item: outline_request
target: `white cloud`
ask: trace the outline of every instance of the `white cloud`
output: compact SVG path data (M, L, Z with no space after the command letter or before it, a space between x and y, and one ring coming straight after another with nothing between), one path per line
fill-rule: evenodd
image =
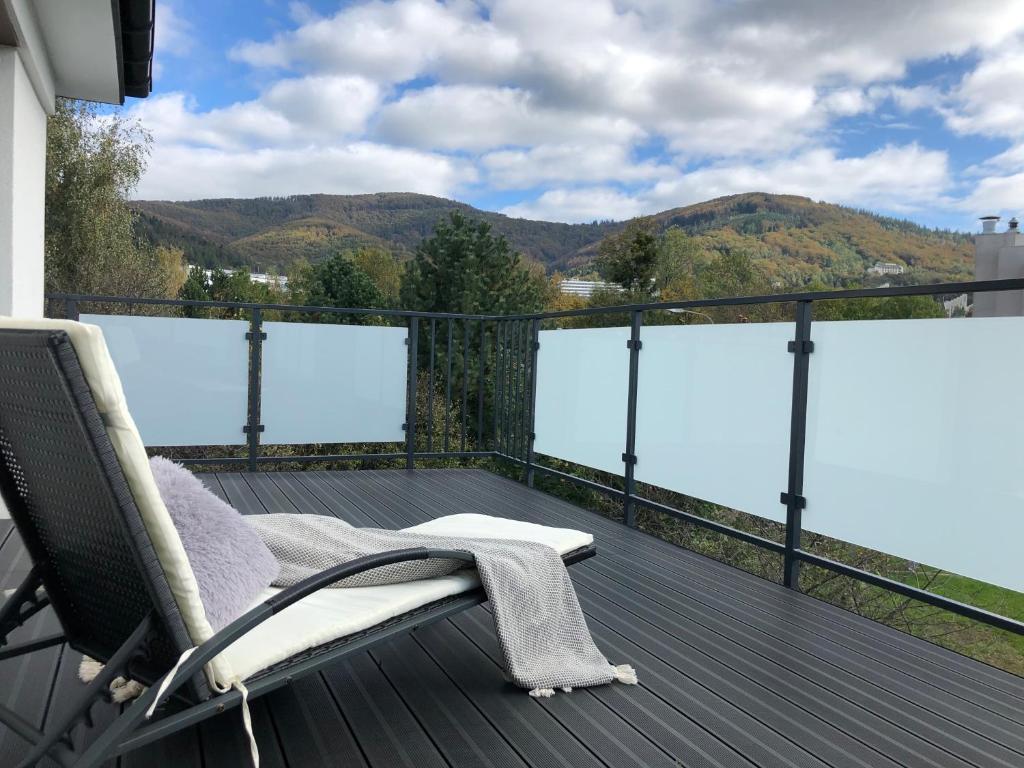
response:
M156 146L147 172L136 195L144 199L190 199L243 196L280 196L315 193L348 194L379 192L415 192L449 197L459 187L475 180L476 174L471 166L438 155L362 142L324 148L234 150L188 147L174 144Z
M378 85L364 78L355 76L311 76L278 80L261 95L260 102L280 114L294 126L296 134L322 134L335 137L364 131L367 121L379 106L382 97L381 90Z
M895 211L909 212L936 205L946 206L949 202L944 196L951 184L946 152L924 149L914 143L904 146L887 146L861 157L838 157L833 149L822 148L809 150L793 156L760 163L722 163L681 175L678 179L660 182L645 196L645 208L649 211L696 202L733 193L755 191L795 194L828 201Z
M504 150L488 153L481 158L481 164L487 175L487 180L492 186L503 189L524 189L547 183L584 182L627 182L650 181L674 176L677 172L670 166L649 161L634 162L622 145L609 144L599 145L548 144L525 150Z
M963 134L977 134L1015 138L1024 136L1024 105L1018 93L1020 83L1024 81L1024 51L1019 45L982 60L976 68L966 75L950 97L951 104L943 110L948 124L954 131Z
M301 1L288 5L291 28L267 39L238 42L229 57L250 67L262 85L256 98L207 109L182 92L157 95L131 109L156 134L157 150L139 194L160 197L399 189L457 195L477 184L501 190L537 190L535 199L509 207L509 213L564 219L620 218L743 190L786 192L898 212L941 206L953 210L1014 195L1024 166L1024 107L1011 88L1024 78L1024 0L899 0L824 3L817 0L558 0L356 0L332 13L320 13ZM905 125L901 115L923 109L938 111L957 134L997 137L1015 145L963 175L979 181L977 192L956 202L947 153L909 143L843 156L836 121L859 117L890 128ZM978 63L953 87L904 79L911 63L967 55ZM158 56L189 54L194 34L172 4L158 3Z
M510 215L574 222L605 218L624 219L736 193L758 191L807 196L816 199L906 213L937 207L949 210L953 201L946 195L951 184L946 153L911 145L888 146L862 157L841 158L832 149L814 149L789 157L758 163L724 162L657 182L652 187L629 194L605 187L548 190L533 201L507 207L502 211Z
M1024 207L1024 171L1007 175L981 178L970 194L960 201L958 207L972 215L987 215L1020 216Z
M458 86L435 86L408 94L382 108L378 119L377 132L382 138L418 147L476 151L505 146L526 146L547 142L582 141L617 141L625 143L642 136L642 130L628 119L566 112L538 106L530 93L521 89L462 85Z
M536 219L574 223L597 220L623 220L632 218L644 212L640 201L633 197L609 188L598 187L574 190L556 189L545 192L535 200L505 207L501 212L516 218Z

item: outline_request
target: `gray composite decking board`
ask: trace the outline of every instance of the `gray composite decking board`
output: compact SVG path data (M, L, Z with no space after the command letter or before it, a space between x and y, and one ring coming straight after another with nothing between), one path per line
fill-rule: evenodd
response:
M910 656L929 661L941 671L962 674L975 684L984 682L1012 695L1024 704L1024 680L930 643L921 641L906 634L817 600L811 600L752 575L741 572L728 574L733 578L719 579L723 573L735 569L643 533L640 538L619 541L621 548L630 554L657 560L660 566L683 575L705 574L719 582L722 588L736 590L737 600L744 595L764 595L770 605L782 610L820 618L822 627L836 626L857 636L864 636L876 647L880 644L905 651ZM490 473L471 471L475 473L471 482L496 487L501 491L514 496L529 509L541 510L565 517L578 515L578 508L556 499L551 504L543 503L538 507L536 496L522 495L526 488L517 483ZM600 516L593 524L594 528L618 531L621 526ZM471 478L456 478L455 482L465 481Z
M403 477L398 473L388 475L377 475L374 480L387 488L386 492L380 494L380 498L391 503L391 510L394 516L382 524L400 525L418 521L415 509L429 514L434 508L434 504L445 505L454 503L454 507L446 507L442 511L467 511L465 503L460 503L427 490L422 482L411 482L408 476ZM803 722L804 718L799 716L791 716L779 721L778 713L764 707L762 702L754 701L755 707L760 707L770 722L784 730L789 726L806 731L814 731ZM818 747L824 750L834 750L837 738L841 743L843 734L835 734L831 740L822 739ZM859 744L850 742L846 744L848 754L856 754L859 750ZM787 703L779 699L776 706L785 709ZM769 697L773 696L770 690L764 692ZM347 478L339 478L339 482L347 482ZM369 481L371 476L367 475L364 481ZM862 765L874 765L871 761ZM826 730L832 726L824 724Z
M977 757L969 743L972 735L961 727L957 719L972 718L972 725L995 740L1020 750L1022 746L1019 731L1016 724L982 711L975 712L974 703L961 699L955 699L957 707L950 707L942 700L932 696L925 686L901 690L907 698L897 699L884 690L884 682L876 677L876 685L863 686L871 695L862 690L861 679L845 674L842 660L830 667L815 663L816 657L801 658L787 653L785 657L789 664L803 668L801 674L821 682L821 675L825 676L825 685L837 689L845 686L846 699L859 702L869 711L881 711L913 734L921 729L931 731L932 738L951 752L968 758ZM593 570L601 573L600 585L619 584L619 595L645 601L658 590L655 585L636 579L623 568L617 573L607 565L607 549L604 558L599 558L584 564L574 572L581 581ZM667 590L661 590L662 597L655 609L658 614L685 616L691 621L698 615L702 606L694 602L673 601L672 595L665 597ZM705 626L722 625L718 630L728 643L731 635L744 632L744 626L731 626L717 618L730 612L731 604L721 603L710 613L703 613ZM913 703L915 694L927 700L930 709L945 712L949 720L933 722L903 712L903 707L909 707L912 712L919 708ZM777 649L789 648L784 631L779 631L777 641L768 646L765 637L747 635L749 645L761 645L761 653L766 658L772 657ZM1013 765L1020 760L1021 754L995 748L984 759L1002 760L1006 764ZM782 627L792 633L799 629L787 621ZM629 593L622 584L634 584ZM958 738L969 740L965 748ZM852 663L848 654L844 662Z
M964 678L970 683L973 694L991 695L998 692L1014 705L1024 704L1024 680L968 658L816 600L812 600L768 582L643 534L639 540L616 539L616 550L623 551L631 567L636 563L649 568L648 562L657 562L658 568L687 579L703 579L703 587L720 591L739 603L761 603L761 607L778 614L789 616L799 612L801 627L809 624L842 646L847 641L863 653L899 653L901 665L914 665L926 674L937 672ZM484 473L483 483L503 484L505 493L517 494L527 489L503 478ZM616 538L622 526L599 517L592 525L600 540L602 528ZM543 510L566 520L576 519L566 516L566 505L570 515L578 515L578 510L561 501ZM722 579L723 570L735 572L727 574L733 578ZM608 557L618 557L619 553L612 549ZM525 498L528 504L536 501L533 496ZM550 524L559 524L545 517ZM456 478L457 483L468 478ZM530 508L519 508L526 513Z
M475 499L476 511L486 511L498 514L509 514L509 509L480 509L480 505L494 504L494 498L483 498L479 486L480 477L470 477L471 471L455 474L449 473L445 478L447 487L442 490L451 492L451 484L458 485L464 483L469 486L470 498L464 497L458 498L459 494L450 494L448 503L437 503L436 494L438 490L437 473L432 476L432 482L425 485L434 485L433 492L425 492L425 489L409 481L409 476L404 473L390 471L359 473L358 482L349 483L344 475L325 474L335 487L342 487L347 490L351 487L357 488L359 493L367 494L367 488L371 488L376 480L382 488L375 497L374 504L377 510L376 521L387 526L407 525L432 516L459 511L467 511L467 504L475 506L469 502ZM835 674L840 671L835 663L825 664L812 653L814 646L809 646L804 652L808 659L816 660L818 671L825 670L825 674ZM887 734L882 734L882 744L894 746L893 741L886 740L885 735L891 740L902 739L908 731L895 727L890 728L887 724ZM994 764L1004 763L999 754L986 753L980 754L975 751L966 750L975 762L982 762L991 758ZM497 479L499 484L508 484L519 495L531 495L533 501L538 497L519 485L495 478L488 481L492 484ZM1017 736L1013 732L1014 722L1004 720L1002 737L1004 741L1011 741ZM894 699L887 691L864 681L869 689L876 688L879 696L889 696L888 700L892 706L896 701L910 701L905 698ZM936 759L942 759L952 765L955 760L950 753L930 751L929 754ZM817 644L817 650L822 653L826 652L827 646L823 638L813 633L809 633ZM936 728L944 728L952 722L946 718L935 718L936 725L931 725L932 733L936 734ZM927 742L911 735L908 740L919 749L928 749ZM965 705L969 710L975 704L964 698L952 695L951 700L956 704ZM801 649L789 642L779 640L777 645L790 649L785 652L790 654ZM662 600L680 599L663 591L655 602L663 609ZM560 511L563 516L570 511L579 520L580 511L568 505L564 505ZM1013 760L1016 753L1007 752L998 747L994 747L994 752L1002 754L1002 758ZM599 569L600 559L589 563L582 564L584 571ZM937 695L924 688L916 694L928 700ZM624 585L618 582L606 572L604 575L608 583L617 584L616 588L622 591ZM762 630L757 630L759 642L763 643L772 636ZM986 695L986 685L977 686L976 695L981 694L983 699ZM930 725L924 722L905 721L906 728L910 728L916 725ZM968 741L977 734L968 731L958 734ZM914 757L915 749L904 749L904 760L907 756ZM629 579L634 575L624 570L618 579ZM902 688L901 693L906 697L915 695L914 691ZM862 707L850 706L858 715L867 711ZM954 736L954 742L946 741L947 746L954 751L957 747ZM846 679L849 687L858 679L848 675ZM427 471L419 471L420 476L430 477L431 473ZM543 521L552 524L569 524L552 521L550 517ZM951 724L953 731L963 730L959 725ZM927 716L930 710L920 708L922 716ZM990 716L995 713L980 711L978 715ZM863 671L866 662L862 660L857 663ZM935 669L926 669L927 673L934 676ZM678 615L678 611L668 610L669 615ZM748 630L757 628L752 625L744 623ZM934 662L926 661L927 666L934 667ZM964 677L962 670L955 673L959 676ZM733 576L733 569L728 569L729 576ZM833 661L839 661L840 657L833 656ZM763 610L755 610L756 613L765 614ZM1004 718L997 716L993 720L998 721ZM546 503L551 497L542 497ZM839 649L849 651L843 646L838 646ZM945 693L939 688L938 694ZM1012 689L1013 685L1003 687ZM981 738L980 743L988 741ZM486 473L474 473L481 476ZM617 531L621 535L621 526ZM544 509L549 513L554 510ZM424 507L430 508L424 512ZM606 565L605 572L610 567ZM589 514L586 519L591 520ZM958 681L954 685L961 685ZM942 736L936 735L940 740ZM433 514L427 513L433 510Z
M934 766L1015 768L1024 765L1024 680L624 526L484 470L369 470L340 472L219 473L199 475L215 493L247 514L290 513L333 515L354 524L400 528L448 514L473 511L593 532L599 556L569 569L597 643L614 663L633 662L640 673L640 686L606 685L538 701L501 680L501 659L488 606L480 606L332 666L253 702L253 720L264 766L434 767L673 766L729 768ZM0 662L0 696L17 702L16 709L39 724L57 719L81 687L76 672L79 655L62 646L23 659ZM247 766L248 745L235 710L128 754L115 762L123 768ZM30 563L9 521L0 519L0 584L9 589L27 573ZM0 728L0 767L26 749L19 739ZM42 635L56 628L48 612L27 629ZM106 723L116 712L97 713Z
M428 513L434 509L430 500L442 505L442 512L465 511L465 505L456 501L451 508L443 508L444 499L425 489L422 483L417 481L414 487L410 487L408 477L398 473L385 474L379 473L373 475L364 473L365 476L351 478L351 484L349 477L332 476L338 481L334 485L344 485L357 484L365 486L369 483L375 483L380 487L376 499L378 508L384 505L389 513L378 519L379 524L392 526L407 525L428 518L429 514L416 514L417 508Z
M934 726L925 720L908 721L898 707L890 704L888 712L890 719L904 720L905 732L891 726L887 720L873 714L872 706L884 706L878 699L863 701L864 710L848 712L847 701L865 698L855 685L847 686L847 698L835 696L824 686L817 696L807 697L806 687L784 679L776 678L765 686L770 691L788 687L792 692L789 697L808 711L827 715L826 721L834 725L846 721L846 730L859 735L867 743L883 738L891 751L907 765L928 765L945 761L952 765L957 763L952 755L961 753L957 740L948 738L943 730ZM937 750L929 743L914 735L915 728L926 728L933 727L933 739L944 743L950 754L945 754ZM710 655L722 645L731 645L730 630L737 631L735 627L726 626L716 642L712 634L710 650L705 644L704 651ZM430 505L434 496L424 492L420 483L418 502L406 497L404 501L414 504ZM620 608L627 609L630 598L621 588L618 592ZM756 666L750 671L748 662L747 676L753 679L762 674L762 670ZM1010 752L1000 756L1005 764L1012 765L1015 758ZM841 700L845 706L829 708L829 698ZM581 579L588 570L585 564L573 572ZM393 485L402 483L392 475L381 481ZM637 591L633 596L633 600L645 600L642 591ZM739 670L744 664L742 657L732 665ZM980 757L968 748L968 756L975 758ZM955 723L945 723L944 727L956 729ZM653 618L659 623L663 616ZM980 755L984 760L991 755Z

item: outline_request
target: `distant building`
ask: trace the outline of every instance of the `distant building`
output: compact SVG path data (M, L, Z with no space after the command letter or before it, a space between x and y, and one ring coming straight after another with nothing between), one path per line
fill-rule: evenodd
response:
M981 218L982 233L975 235L975 279L979 281L988 280L1020 278L1024 277L1024 236L1019 232L1017 219L1011 219L1005 232L995 232L1000 216L986 216ZM999 292L978 293L974 297L974 317L1017 316L1024 315L1024 291L1003 291Z
M282 290L287 288L288 284L288 280L287 276L264 273L250 272L249 275L250 281L257 284L270 285ZM217 270L204 268L204 274L207 280L211 279L213 274ZM220 271L230 276L236 273L239 270L229 269L220 269Z
M905 273L905 266L900 264L892 263L877 262L867 270L869 274L884 275L899 275Z
M595 292L602 291L623 292L623 288L615 283L577 279L565 279L560 282L559 289L562 294L575 295L586 298L590 298Z

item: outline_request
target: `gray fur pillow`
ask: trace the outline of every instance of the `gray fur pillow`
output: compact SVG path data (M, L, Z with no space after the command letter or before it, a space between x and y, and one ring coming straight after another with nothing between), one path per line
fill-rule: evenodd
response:
M150 458L150 465L158 490L178 532L195 576L207 617L214 631L221 629L248 609L260 592L270 585L280 572L277 561L253 528L246 523L239 512L208 490L199 479L182 466L162 457Z

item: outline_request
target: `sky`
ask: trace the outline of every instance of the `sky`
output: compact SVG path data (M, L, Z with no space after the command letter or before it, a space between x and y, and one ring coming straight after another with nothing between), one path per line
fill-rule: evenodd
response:
M566 222L625 219L739 192L792 193L905 218L927 225L975 232L977 216L1024 214L1024 0L500 0L300 2L277 0L157 0L154 94L144 100L129 99L122 111L150 131L155 143L137 198L174 200L325 193L416 192L452 198L512 216Z

